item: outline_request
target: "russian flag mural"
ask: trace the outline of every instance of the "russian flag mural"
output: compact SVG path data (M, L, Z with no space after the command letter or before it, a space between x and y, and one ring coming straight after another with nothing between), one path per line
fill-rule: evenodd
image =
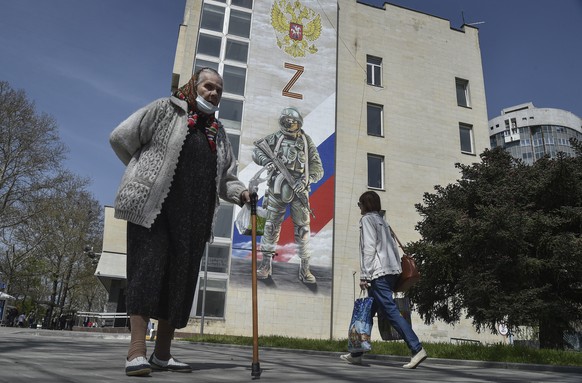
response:
M337 4L331 1L323 2L315 0L276 0L255 2L253 11L240 151L239 178L247 184L260 172L260 182L258 189L260 214L265 217L265 233L257 239L259 270L250 270L251 254L251 236L241 234L234 227L230 283L250 286L250 273L255 272L262 285L274 288L282 287L308 290L329 295L331 288L331 274L333 238L336 78L336 32Z

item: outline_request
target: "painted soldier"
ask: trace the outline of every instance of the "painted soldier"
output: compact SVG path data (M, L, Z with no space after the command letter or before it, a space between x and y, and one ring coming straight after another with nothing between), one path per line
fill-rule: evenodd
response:
M316 284L316 278L311 272L309 266L311 251L309 246L310 234L310 213L309 198L310 184L317 182L323 177L323 168L317 148L310 137L302 129L303 119L297 108L289 107L282 110L279 119L280 130L255 143L256 147L253 153L253 161L269 170L268 185L263 202L263 206L267 211L264 233L261 239L261 250L263 257L256 274L258 279L268 279L272 274L272 258L275 253L287 205L289 205L294 228L294 239L300 260L299 279L303 282L309 284Z

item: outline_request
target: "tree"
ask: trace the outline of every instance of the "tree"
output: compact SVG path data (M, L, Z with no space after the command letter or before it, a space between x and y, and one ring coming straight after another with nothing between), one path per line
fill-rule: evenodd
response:
M571 142L578 149L578 157L568 157L560 153L555 159L543 158L528 166L513 158L503 149L486 150L481 156L482 162L469 165L455 164L463 176L454 184L435 187L435 193L425 193L422 203L415 206L423 219L416 225L422 239L408 244L408 251L414 254L423 277L409 295L427 325L438 319L454 324L464 315L472 320L478 332L485 329L495 332L498 323L503 322L510 326L533 326L539 329L540 346L544 348L563 348L563 332L570 330L573 323L582 319L582 153L579 142Z
M36 269L44 282L44 296L35 299L48 307L43 325L51 328L55 320L66 311L73 311L83 307L76 306L80 301L82 306L85 304L70 293L74 291L78 294L83 294L82 286L89 287L89 295L94 288L87 285L99 285L98 279L93 276L94 266L91 259L84 254L84 247L89 243L96 243L100 241L102 212L99 204L85 189L89 181L64 172L61 176L62 181L60 185L44 198L37 199L29 208L43 213L17 226L12 230L14 240L20 249L29 249L33 259L40 263ZM20 290L21 296L26 291Z
M0 230L11 227L33 216L39 211L27 209L27 215L23 214L23 206L52 189L61 182L56 175L61 167L66 150L65 146L60 140L57 126L53 118L46 114L38 114L33 103L27 99L25 92L13 90L7 82L0 81Z
M94 270L93 262L83 254L84 245L99 243L101 239L102 210L100 206L87 191L88 180L80 178L63 169L62 165L66 149L59 136L57 126L53 118L46 114L36 112L34 103L28 100L24 91L13 90L7 82L0 81L0 277L7 285L7 291L18 298L18 305L21 310L38 312L38 304L48 305L47 325L51 324L54 315L58 315L67 309L72 310L98 304L103 300L103 288L92 274Z

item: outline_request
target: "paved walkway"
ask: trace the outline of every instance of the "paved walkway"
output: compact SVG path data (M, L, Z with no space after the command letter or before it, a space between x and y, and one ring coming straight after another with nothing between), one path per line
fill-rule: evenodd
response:
M173 354L181 360L190 364L195 371L190 374L165 372L153 372L150 377L127 377L124 372L124 362L128 341L128 335L102 334L67 331L38 330L0 327L0 383L33 382L75 382L90 383L113 382L242 382L251 381L252 348L223 345L214 345L175 341L173 345ZM565 368L547 366L460 361L429 358L415 370L407 370L400 367L408 359L401 357L369 357L363 366L349 365L339 359L339 353L313 352L259 348L259 358L262 371L260 378L254 380L265 382L422 382L536 382L577 383L581 381L582 368ZM148 342L148 351L153 350L153 345Z

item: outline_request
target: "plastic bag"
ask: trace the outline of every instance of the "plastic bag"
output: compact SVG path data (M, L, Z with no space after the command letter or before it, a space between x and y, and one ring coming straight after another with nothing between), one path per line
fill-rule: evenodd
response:
M246 203L242 208L238 214L235 222L237 229L241 235L252 235L251 210L250 204ZM256 225L256 235L260 236L264 234L264 229L266 218L266 211L264 208L257 206Z
M353 312L348 332L348 351L352 353L359 352L367 352L371 350L371 346L370 339L373 322L372 313L372 309L373 297L364 297L364 298L355 299Z

